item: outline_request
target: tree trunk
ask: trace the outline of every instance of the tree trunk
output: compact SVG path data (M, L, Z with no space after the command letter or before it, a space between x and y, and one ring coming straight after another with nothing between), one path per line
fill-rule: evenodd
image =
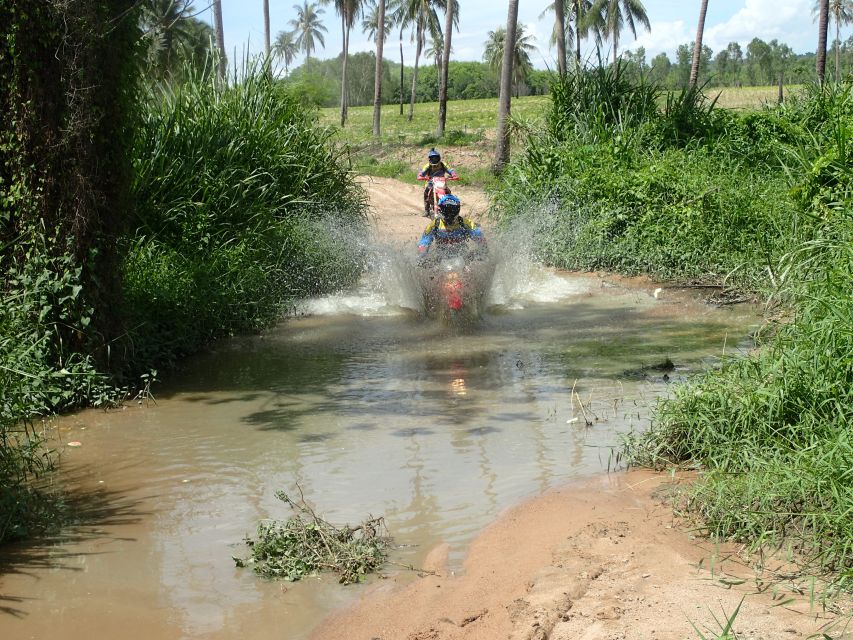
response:
M567 62L565 42L566 42L565 31L565 11L564 0L554 0L555 14L555 34L556 36L558 72L561 77L565 77L567 70Z
M400 85L399 89L400 99L400 113L401 118L404 114L404 76L404 69L403 46L403 27L401 26L399 43L400 53Z
M835 43L835 82L837 85L840 81L840 50L841 46L840 33L840 15L836 14L835 19L836 34Z
M221 0L213 0L213 15L217 49L218 56L217 67L218 77L220 81L224 81L226 73L226 62L224 38L224 32L222 16Z
M581 36L581 31L582 11L581 0L575 0L575 31L576 61L579 69L580 68L581 58L581 48L580 44Z
M446 123L449 65L451 46L451 42L453 23L453 0L447 0L447 5L445 17L445 23L444 44L442 57L440 85L439 90L439 116L437 134L438 138L444 136Z
M514 47L511 43L515 43L516 37L518 10L518 0L509 0L508 13L501 72L501 78L495 161L493 165L493 172L500 173L509 161L510 155L507 121L510 115L511 107L511 98L513 71Z
M612 34L613 40L613 61L614 67L617 63L618 45L618 33Z
M707 10L708 0L702 0L701 3L699 18L694 46L692 62L689 83L690 87L695 87L698 81L699 70L701 60L703 36Z
M385 21L385 0L378 0L378 18L376 48L376 61L374 83L374 102L373 125L373 133L374 137L380 137L381 105L381 97L383 61L383 50L385 35L384 23Z
M419 25L417 31L417 36L416 57L413 69L413 76L408 120L412 122L416 95L416 87L418 71L419 59L422 52L423 31L423 27Z
M348 52L348 30L346 24L347 22L345 12L341 14L342 28L342 41L343 45L342 62L341 94L340 111L340 117L341 127L345 126L347 115L347 74Z
M828 19L829 8L828 6L829 0L820 0L818 28L818 42L816 54L816 71L820 86L824 85L826 62Z
M268 60L271 53L270 26L269 0L263 0L264 26L264 33L265 55Z

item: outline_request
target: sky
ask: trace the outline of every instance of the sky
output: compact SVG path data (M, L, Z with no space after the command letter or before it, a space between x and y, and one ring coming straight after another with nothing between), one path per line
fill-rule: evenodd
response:
M816 48L817 30L811 10L815 0L710 0L703 42L716 52L735 40L745 47L755 37L768 41L776 39L789 45L797 53L813 52ZM677 46L692 41L695 36L700 0L643 0L652 26L650 32L638 31L636 41L630 32L624 32L620 39L620 50L645 47L647 61L663 51L673 60ZM506 23L508 2L504 0L460 0L459 31L452 34L453 60L481 60L488 32ZM263 0L222 0L226 49L231 59L239 59L246 50L252 55L263 50ZM554 51L548 45L553 23L552 13L539 17L552 0L519 0L519 20L534 37L537 50L531 57L536 68L555 68ZM334 14L333 6L326 6L322 18L327 30L324 49L318 49L313 55L319 58L335 57L340 53L342 40L339 18ZM269 0L272 38L281 30L290 30L289 21L296 16L295 0ZM350 35L350 53L374 50L374 44L357 28ZM386 56L399 60L399 36L397 31L386 43ZM404 54L407 66L412 63L415 51L407 34L404 43ZM850 36L853 28L847 26L842 29L842 41ZM196 0L196 9L203 9L209 0ZM197 17L212 21L209 9ZM834 25L830 24L830 39L834 38Z

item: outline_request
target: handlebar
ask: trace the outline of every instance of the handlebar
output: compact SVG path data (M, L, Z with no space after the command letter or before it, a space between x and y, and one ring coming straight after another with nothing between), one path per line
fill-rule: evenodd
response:
M448 181L455 181L460 179L458 175L452 176L434 176L443 178ZM434 179L430 177L422 176L418 175L417 178L418 181L431 181Z

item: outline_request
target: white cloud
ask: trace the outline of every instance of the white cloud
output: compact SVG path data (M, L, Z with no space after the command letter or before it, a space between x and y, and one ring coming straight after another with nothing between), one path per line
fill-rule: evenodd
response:
M784 2L777 0L746 0L745 5L726 21L706 28L704 42L715 51L722 49L730 42L735 41L745 44L755 38L760 38L766 41L776 38L782 41L793 40L792 34L804 29L817 32L812 22L811 10L812 0L788 0Z
M629 32L627 38L623 36L620 42L620 49L626 49L635 50L640 47L645 47L647 61L651 60L654 56L662 52L666 53L672 58L678 46L694 39L695 35L689 32L683 20L671 21L651 22L651 32L642 31L638 33L637 41L631 41Z

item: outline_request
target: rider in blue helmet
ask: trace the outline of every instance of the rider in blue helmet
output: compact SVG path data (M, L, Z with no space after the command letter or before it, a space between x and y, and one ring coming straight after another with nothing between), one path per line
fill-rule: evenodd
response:
M439 152L433 147L428 153L428 163L421 170L418 175L418 179L428 181L424 191L424 216L428 216L430 212L429 207L429 202L433 185L431 179L436 176L446 176L451 179L455 179L457 176L456 172L442 161Z
M424 230L418 245L419 256L423 257L427 255L433 242L442 247L457 245L471 240L480 245L485 246L485 238L478 224L461 216L461 201L457 196L449 194L442 197L438 204L441 217L431 222L429 226Z

